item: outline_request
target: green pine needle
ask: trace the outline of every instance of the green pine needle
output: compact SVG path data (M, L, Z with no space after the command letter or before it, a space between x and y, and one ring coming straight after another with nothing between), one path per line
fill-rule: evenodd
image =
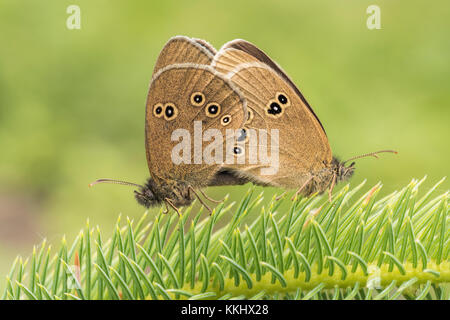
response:
M17 257L7 277L3 299L282 299L449 299L450 265L448 258L450 249L449 232L449 191L433 198L432 194L444 180L439 182L422 197L418 197L418 188L425 179L419 181L414 179L406 187L383 198L376 199L382 184L377 184L359 199L352 199L353 195L362 188L364 183L352 189L347 186L341 189L330 204L324 197L301 198L293 202L273 199L267 207L258 208L263 194L254 197L254 187L248 191L236 209L226 201L215 208L211 216L193 212L192 207L183 209L182 215L160 213L153 219L146 214L136 223L127 218L125 224L121 224L119 217L111 239L102 240L100 228L90 228L89 221L71 246L64 239L55 254L45 240L39 247L34 247L30 261ZM278 210L281 201L289 202L292 207L286 211Z

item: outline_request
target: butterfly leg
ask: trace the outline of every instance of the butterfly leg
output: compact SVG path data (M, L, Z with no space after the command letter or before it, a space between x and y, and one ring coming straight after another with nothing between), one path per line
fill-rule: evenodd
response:
M201 198L198 194L194 189L193 187L189 185L188 189L194 193L194 194L202 205L210 212L210 216L212 213L212 212L211 208L207 205L206 204Z
M279 201L282 197L283 199L284 195L288 192L286 191L284 191L283 193L275 198L276 201Z
M291 199L291 201L294 201L296 198L300 193L307 185L313 178L313 176L309 177L305 183L298 189Z
M199 189L200 193L208 200L215 203L222 203L225 199L225 198L221 200L217 200L213 199L206 195L204 191L201 189Z
M166 207L166 211L163 213L166 214L170 211L169 210L168 205L169 205L177 212L178 216L181 216L181 214L178 208L173 204L169 198L165 198L164 201Z
M332 178L331 184L329 190L329 202L332 202L332 191L334 188L336 181L336 174L334 174Z
M169 213L169 209L166 201L164 201L165 206L165 210L163 212L164 215Z

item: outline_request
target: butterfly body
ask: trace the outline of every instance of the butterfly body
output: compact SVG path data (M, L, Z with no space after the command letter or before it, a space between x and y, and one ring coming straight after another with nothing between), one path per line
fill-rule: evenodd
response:
M174 206L177 207L190 205L194 199L194 195L189 189L189 183L172 180L173 181L166 181L161 184L156 183L154 179L149 178L145 184L141 187L139 191L135 191L135 197L138 203L147 208L160 205L169 199Z
M304 196L309 196L315 193L320 194L324 192L330 187L333 182L333 179L335 179L335 183L342 182L347 180L351 178L354 172L354 163L347 167L346 167L344 163L340 162L337 158L333 157L332 161L321 169L314 171L310 173L311 180L305 187L301 192ZM298 185L293 188L298 188L302 185Z

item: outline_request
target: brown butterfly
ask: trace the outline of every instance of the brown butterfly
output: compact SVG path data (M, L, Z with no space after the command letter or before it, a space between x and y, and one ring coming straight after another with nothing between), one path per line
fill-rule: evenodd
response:
M226 129L240 129L246 120L246 101L234 84L210 66L216 50L204 40L192 39L180 35L169 40L162 50L156 62L147 98L146 109L145 142L148 166L151 176L144 186L128 182L108 179L100 179L90 185L103 182L131 185L140 188L135 193L136 200L146 207L157 205L164 203L178 211L178 207L188 205L193 201L195 196L209 209L199 196L197 190L210 200L200 189L210 185L223 185L228 183L226 175L216 174L220 168L220 163L206 163L202 161L196 161L196 157L203 154L203 148L197 151L194 140L184 147L193 151L185 163L174 163L172 157L174 149L179 142L172 138L176 129L185 129L191 136L195 136L195 124L201 124L204 129L216 129L225 135ZM233 183L240 180L233 177Z
M197 190L210 200L200 189L209 186L240 185L249 182L260 185L299 189L295 195L301 193L305 195L322 192L329 188L330 193L336 183L348 179L354 172L354 162L347 166L346 162L360 157L339 162L332 154L323 126L299 90L275 62L255 46L243 40L235 40L225 44L218 53L210 44L203 40L177 36L169 40L162 50L156 62L146 104L146 155L151 178L143 185L108 179L100 179L90 185L102 182L125 184L138 187L135 196L138 202L146 207L165 203L178 211L179 206L189 205L196 198L209 209L199 196ZM199 149L193 140L183 147L193 152L179 164L173 160L173 153L178 144L172 135L180 128L186 129L191 137L196 135L196 126L200 123L204 129L215 129L227 137L219 147L213 148L215 153L231 154L236 158L235 162L216 161L212 162L196 161L209 146L203 146ZM266 170L272 165L263 159L250 159L255 155L268 154L268 144L251 138L257 132L268 133L276 152L271 152L271 156L277 155L277 171ZM239 136L228 137L227 129L238 130ZM278 131L278 140L272 141L274 128ZM361 156L375 155L380 152L394 152L389 149Z
M336 183L349 179L354 171L354 162L347 166L347 162L361 157L372 156L377 157L378 152L396 152L392 150L384 150L352 158L342 162L333 157L325 131L320 121L304 97L292 81L280 67L262 51L252 44L244 40L237 39L225 44L215 56L211 65L238 86L247 101L248 116L243 131L244 135L252 129L262 129L267 130L277 128L279 133L279 170L274 174L261 174L262 165L248 165L251 153L248 143L245 147L247 152L241 153L247 157L244 164L225 166L220 169L240 179L244 178L257 184L294 189L298 189L293 198L300 193L307 196L316 193L323 193L328 187L331 201L331 192Z

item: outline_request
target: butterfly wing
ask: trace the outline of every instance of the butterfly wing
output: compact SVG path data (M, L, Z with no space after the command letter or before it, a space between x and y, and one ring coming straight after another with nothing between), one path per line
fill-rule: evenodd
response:
M252 154L251 141L245 143L245 163L227 166L223 169L233 170L233 174L239 177L243 177L260 184L267 184L292 188L297 188L308 179L308 175L312 172L321 170L325 163L330 163L332 158L328 140L320 122L299 91L280 68L266 55L254 46L241 40L228 44L218 52L212 63L221 73L226 73L226 77L236 84L247 100L247 104L249 115L245 125L246 130L255 129L258 134L261 129L266 130L270 137L272 129L278 129L278 149L279 153L278 170L275 174L263 174L261 170L265 166L260 163L251 165L249 158ZM270 153L271 144L266 144L267 150L258 149L259 153L264 152ZM259 144L258 148L265 147ZM246 50L241 50L242 46Z
M257 60L267 65L273 70L287 83L288 83L302 101L302 102L314 116L316 120L320 125L326 136L325 130L316 114L300 91L283 69L264 52L248 41L240 39L235 39L225 44L220 51L213 59L212 66L217 60L224 61L231 55L236 51L241 53L239 58L235 62L245 63ZM227 72L233 71L232 70L228 68L234 65L229 63ZM237 63L233 66L236 67Z
M209 51L213 56L216 55L217 51L210 43L202 39L194 38L193 40L197 43L199 44Z
M170 180L183 181L195 187L205 186L221 165L217 163L206 163L203 158L198 162L198 154L202 155L203 147L198 147L198 139L202 139L204 132L209 129L216 129L226 138L226 129L236 129L241 127L245 121L246 109L246 103L236 86L215 70L209 66L190 63L168 65L160 69L154 76L150 85L146 109L146 148L147 160L150 172L155 181L160 182ZM180 164L179 160L174 160L173 154L185 156L189 150L189 154ZM183 143L183 152L173 153L180 150L180 143ZM211 143L218 142L214 139ZM227 143L223 143L224 149ZM221 151L224 155L226 150Z
M212 61L217 50L204 40L200 39L193 39L183 36L176 36L169 39L161 51L155 64L153 74L157 73L161 69L170 65L180 63L192 63L205 65L209 65Z

